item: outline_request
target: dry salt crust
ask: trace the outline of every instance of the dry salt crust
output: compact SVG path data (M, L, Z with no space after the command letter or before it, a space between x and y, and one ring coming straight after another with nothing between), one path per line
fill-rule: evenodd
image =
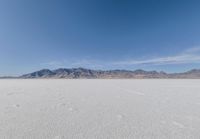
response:
M0 139L200 139L200 80L125 80L55 80L46 79L42 80L34 79L36 80L0 80Z

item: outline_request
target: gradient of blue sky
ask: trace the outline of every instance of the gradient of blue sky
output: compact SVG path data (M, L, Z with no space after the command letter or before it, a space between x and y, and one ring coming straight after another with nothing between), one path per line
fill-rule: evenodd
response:
M148 70L163 70L169 72L178 72L193 68L200 68L200 38L200 1L186 0L0 0L0 75L18 75L24 73L29 72L43 68L48 68L52 69L62 67L81 67L97 69L133 69L142 68Z

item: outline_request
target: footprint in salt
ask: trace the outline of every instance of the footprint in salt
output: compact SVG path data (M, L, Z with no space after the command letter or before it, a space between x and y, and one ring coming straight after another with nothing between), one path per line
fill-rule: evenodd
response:
M15 104L14 106L13 104L13 107L18 108L21 106L19 104Z

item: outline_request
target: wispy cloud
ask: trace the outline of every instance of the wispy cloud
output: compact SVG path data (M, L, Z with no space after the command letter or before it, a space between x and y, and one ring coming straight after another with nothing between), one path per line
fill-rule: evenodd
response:
M112 64L117 65L159 65L176 64L181 64L196 63L200 63L200 47L195 47L186 50L176 55L170 56L161 57L151 58L140 60L135 60L131 59L122 61L115 62Z
M184 53L186 53L195 54L200 53L200 47L192 47L192 48L185 50Z
M42 66L53 68L62 67L64 66L64 63L60 61L54 61L56 60L52 61L46 62L39 64Z
M104 68L104 67L101 61L94 60L90 59L80 59L82 60L77 60L71 63L70 66L73 67L83 67L95 69L99 69Z
M95 69L103 69L118 68L130 66L135 66L152 65L150 66L157 65L184 64L200 63L200 47L192 47L194 48L187 49L175 55L159 57L150 58L135 60L137 59L131 59L119 61L109 61L95 60L90 58L69 60L55 61L57 60L44 63L42 63L42 66L45 66L51 68L58 68L63 67L74 68L81 67Z
M58 61L54 60L52 61L46 62L39 64L42 66L44 66L48 68L62 68L60 67L68 68L66 67L71 68L76 68L81 67L95 69L100 69L104 68L105 63L101 64L103 63L100 61L89 59L88 58L86 59L83 58L83 59L66 60L62 60Z

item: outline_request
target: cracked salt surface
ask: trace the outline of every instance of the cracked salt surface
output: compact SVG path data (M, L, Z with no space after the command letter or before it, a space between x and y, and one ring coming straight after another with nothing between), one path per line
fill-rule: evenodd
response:
M180 139L199 139L200 135L199 131L200 127L200 111L199 107L200 89L200 80L113 80L44 80L0 80L0 138L5 139L81 139L103 139L107 138L112 139L167 139L171 138Z

